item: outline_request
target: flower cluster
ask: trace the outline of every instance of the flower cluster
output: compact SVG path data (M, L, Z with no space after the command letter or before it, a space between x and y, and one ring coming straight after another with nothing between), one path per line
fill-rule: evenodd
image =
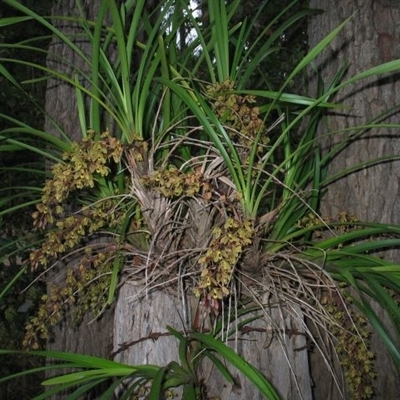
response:
M34 223L35 227L41 229L45 228L47 224L53 224L56 218L65 212L64 207L64 203L75 190L94 187L96 176L107 176L110 171L108 165L111 159L116 163L120 161L123 151L123 145L118 139L111 137L107 131L101 134L99 139L95 139L95 135L93 131L89 131L88 136L79 143L73 142L70 151L63 154L63 162L55 164L52 168L52 172L53 178L47 181L43 189L42 202L37 205L37 211L33 213Z
M91 310L95 316L100 313L107 299L109 287L109 277L111 273L112 265L112 261L116 255L116 249L112 249L107 251L95 252L92 248L86 247L86 253L81 259L78 265L67 269L64 282L60 285L53 285L49 294L43 295L41 300L41 304L37 313L29 322L26 326L25 336L23 342L23 347L31 349L37 349L49 339L50 335L51 327L55 326L62 318L65 312L65 304L68 304L71 310L73 304L73 319L77 324L86 312ZM90 284L95 280L95 285Z
M336 347L341 363L344 369L345 379L353 400L366 400L371 398L373 394L372 380L376 377L373 367L374 354L368 347L368 341L370 337L370 333L367 328L368 324L366 319L351 307L346 307L343 303L343 299L335 301L334 299L326 306L326 310L338 324L332 324L330 330L331 334L338 340Z
M53 178L47 181L43 190L42 202L37 205L37 209L33 214L35 228L44 230L49 224L55 228L46 232L44 244L30 254L30 261L32 269L36 269L39 265L47 266L49 260L74 248L85 236L105 227L111 228L119 225L124 217L123 211L117 208L115 203L111 198L100 199L89 207L84 207L69 215L65 207L73 192L84 189L94 187L96 176L107 176L110 171L109 164L111 159L116 163L121 159L123 148L122 143L117 139L110 136L108 132L102 133L99 139L95 139L95 133L90 131L80 144L73 142L71 151L63 155L64 162L55 164L52 169Z
M247 95L243 96L234 93L234 83L231 81L226 81L221 84L208 85L207 90L207 94L211 99L214 111L221 121L227 128L228 133L232 140L248 150L252 147L254 142L257 138L259 144L258 151L261 151L263 145L267 144L269 140L266 135L259 134L266 129L263 121L260 117L260 110L255 104L256 101L254 96Z
M300 229L309 228L318 228L312 230L315 239L322 238L327 230L327 226L329 226L332 233L332 231L339 235L343 234L360 228L356 224L361 221L354 215L351 215L346 212L342 211L338 213L337 218L322 217L314 213L311 213L305 216L296 223L296 227Z
M222 227L215 227L212 232L213 238L207 251L200 258L198 262L202 268L200 279L197 287L194 291L197 296L205 296L211 300L221 299L230 294L228 287L234 272L234 268L241 256L244 248L252 243L253 230L253 226L250 220L245 220L244 222L240 222L230 217L228 217Z
M157 170L150 176L142 178L143 184L148 187L155 187L164 197L183 197L185 196L192 197L202 192L205 199L209 199L211 196L211 185L208 181L204 180L200 169L196 169L192 171L184 172L172 165L167 168Z
M46 182L41 201L33 215L35 228L45 231L42 244L30 253L29 261L33 271L40 266L47 267L52 260L60 260L75 251L77 261L69 265L71 261L66 263L65 280L58 286L54 286L48 295L43 296L37 315L31 319L27 326L24 343L25 347L38 348L41 341L48 340L50 327L58 323L65 312L66 304L76 304L76 318L82 316L84 312L90 309L96 313L96 307L102 307L110 284L112 266L116 250L115 243L102 243L102 252L93 253L88 245L87 237L100 230L115 231L123 224L126 211L114 195L118 191L112 184L112 179L108 178L107 194L102 190L98 190L103 182L103 178L109 175L112 170L112 162L117 163L122 159L123 145L118 139L111 137L107 131L97 136L91 131L80 143L73 143L70 152L63 154L63 161L54 165L52 169L52 178Z
M113 228L121 225L126 213L122 208L117 208L112 199L105 199L85 208L74 214L56 220L55 225L55 229L47 232L45 236L45 240L39 248L30 253L30 263L33 270L37 269L40 265L46 267L50 260L74 248L81 243L82 239L104 227Z

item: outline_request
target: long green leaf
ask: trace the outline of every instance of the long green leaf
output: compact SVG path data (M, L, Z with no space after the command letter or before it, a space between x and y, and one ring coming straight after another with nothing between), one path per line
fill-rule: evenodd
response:
M163 396L163 381L167 371L167 368L163 367L158 370L154 378L152 383L151 388L149 395L149 400L158 400L162 398Z
M245 377L251 381L260 391L264 395L271 400L279 400L279 396L271 384L259 371L237 354L229 347L219 341L208 335L200 333L192 333L192 337L218 353L228 361L241 372L243 373Z

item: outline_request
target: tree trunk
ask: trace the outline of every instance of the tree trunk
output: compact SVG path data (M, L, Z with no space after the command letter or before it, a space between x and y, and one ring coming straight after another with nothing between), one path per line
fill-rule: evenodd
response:
M75 88L64 81L54 78L48 80L46 95L46 108L47 116L45 128L47 132L51 133L60 138L60 130L56 128L53 121L57 123L63 133L64 131L71 140L79 140L82 136L78 115ZM79 71L79 77L83 74L90 74L90 66L74 51L59 38L54 35L49 47L49 53L47 59L47 67L54 70L72 77ZM52 22L57 29L72 38L72 40L81 50L85 54L89 55L91 51L90 41L79 35L83 33L82 29L76 24L72 23L68 23L63 19L54 18ZM81 14L75 0L64 0L55 2L52 8L52 16L78 17ZM88 20L95 20L99 6L99 1L95 0L86 0L83 5Z
M400 57L399 29L400 9L397 3L385 0L364 2L343 0L334 2L328 2L321 0L310 0L310 7L324 10L324 13L312 18L309 24L309 43L311 48L349 16L354 16L317 61L317 67L325 83L329 83L341 66L348 62L347 77L353 76L362 71ZM322 206L323 215L337 216L342 210L362 220L400 224L400 205L398 201L399 185L398 173L400 163L396 161L362 169L339 180L330 185ZM399 103L400 95L399 73L378 79L364 80L341 91L335 100L348 108L332 114L327 119L327 127L321 127L321 134L333 131L339 131L362 124ZM400 153L400 142L394 130L368 130L362 137L343 150L330 167L330 174L369 160ZM397 398L400 379L390 357L379 341L377 336L373 334L372 347L376 355L375 368L378 375L375 384L375 399L386 399ZM337 393L330 396L326 389L332 385L315 386L315 398L338 398ZM319 381L318 376L327 375L322 366L316 361L313 370L314 381ZM392 252L384 254L399 262L400 258L399 253ZM384 121L399 123L393 112ZM332 138L324 141L325 149L333 143ZM340 134L335 136L335 140L340 140Z
M183 333L192 327L186 324L181 300L176 295L165 290L154 290L147 293L145 287L126 283L120 290L116 308L114 323L114 348L115 360L132 365L151 364L165 366L172 361L178 361L178 341L168 333L166 326L170 326ZM239 353L242 357L261 371L272 383L278 392L282 400L307 400L312 399L306 336L300 308L297 312L299 317L293 318L283 307L270 310L270 319L261 318L247 325L245 329L229 338L227 343ZM229 368L236 381L235 385L229 384L209 362L205 361L201 367L199 379L204 381L209 399L218 398L222 400L264 399L260 392L235 369ZM192 298L189 302L189 314L194 314L196 300ZM274 330L271 326L270 320L279 324Z
M97 319L89 312L77 326L73 321L71 315L67 315L64 321L53 329L53 335L47 346L48 350L72 352L101 357L109 358L112 350L113 340L113 309L107 310L101 319ZM69 139L79 141L82 137L82 132L78 116L75 88L60 79L52 78L48 81L46 92L46 111L47 115L45 127L45 131L59 137L63 131ZM80 75L90 73L90 66L73 50L57 37L53 36L50 46L46 64L48 68L72 77L78 70ZM90 43L81 36L82 31L76 24L68 23L63 19L54 18L52 22L60 31L69 36L84 53L89 55L91 50ZM52 15L78 17L80 13L75 0L65 0L55 2L52 8ZM48 273L47 284L49 293L55 282L60 283L65 277L65 269L72 265L62 265L59 270ZM83 5L88 19L94 20L99 7L99 0L86 0ZM64 398L64 395L51 396L53 400ZM54 123L58 124L58 129Z

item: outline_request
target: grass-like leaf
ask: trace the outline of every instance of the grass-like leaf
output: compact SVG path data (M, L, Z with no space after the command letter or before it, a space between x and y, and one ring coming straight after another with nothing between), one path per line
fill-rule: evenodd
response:
M254 384L267 399L274 400L279 400L279 396L271 384L259 371L231 349L223 343L206 334L198 333L192 333L193 338L197 340L226 359L231 364L244 374L244 376Z

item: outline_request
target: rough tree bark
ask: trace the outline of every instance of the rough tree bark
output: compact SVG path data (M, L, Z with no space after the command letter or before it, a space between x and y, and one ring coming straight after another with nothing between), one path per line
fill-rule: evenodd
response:
M60 137L60 132L51 121L55 121L68 136L73 140L78 140L81 136L81 130L77 111L75 89L70 85L56 78L52 78L48 82L46 93L46 111L48 115L45 126L46 131ZM54 35L49 47L49 54L47 58L47 67L65 74L73 76L76 71L81 71L86 74L90 72L89 66L68 46ZM54 2L52 9L53 25L66 35L79 34L83 34L82 30L78 28L76 24L66 22L65 20L56 18L58 16L65 16L78 17L80 13L75 0L65 0ZM93 20L98 11L99 5L99 1L95 0L86 0L83 5L88 19ZM81 37L77 37L72 41L86 54L90 54L91 49L89 41Z
M92 313L88 313L79 324L74 323L72 315L67 315L65 319L53 329L53 334L47 345L48 350L64 351L108 358L111 354L113 343L113 323L114 307L105 311L100 319L96 319ZM63 131L71 140L78 141L82 138L81 127L79 122L75 89L70 85L60 79L52 78L47 83L45 108L47 115L45 125L45 131L59 137ZM90 75L90 66L73 50L57 37L53 36L50 46L46 64L48 68L69 76L73 77L76 72ZM53 18L52 23L62 32L72 38L73 42L79 47L84 54L90 55L91 49L90 42L84 38L82 30L75 24L56 17L63 16L77 17L81 15L75 0L55 1L51 11ZM50 294L53 284L61 284L65 279L66 269L70 264L59 263L56 267L48 273L47 282L48 291ZM94 20L98 12L100 2L96 0L85 0L82 4L88 20ZM63 399L65 395L52 395L53 400ZM96 390L91 395L96 395ZM86 82L81 82L84 86Z
M363 1L359 0L351 1L344 0L332 2L320 0L310 0L310 7L324 10L323 14L313 17L309 24L309 43L311 48L346 18L353 15L350 21L318 60L317 65L323 79L328 83L343 64L349 62L347 73L348 77L379 64L400 58L399 30L400 8L398 3L388 0ZM363 169L335 182L329 186L323 205L323 214L334 216L344 210L362 220L391 223L400 224L400 204L398 200L400 185L399 176L400 162L390 162ZM361 124L400 103L400 74L395 74L378 80L374 79L358 83L347 88L335 99L349 107L339 113L331 114L327 121L328 127L321 127L321 134L326 132L340 130ZM344 150L330 167L331 174L359 163L379 157L400 153L400 143L397 132L388 130L370 130L358 140ZM378 375L375 384L375 399L397 398L400 379L386 351L382 348L377 337L373 335L372 346L376 354L375 368ZM315 386L315 398L337 398L337 392L330 397L325 388L334 387L328 384ZM329 376L322 366L314 362L313 377L316 382L320 381L319 376ZM393 113L384 121L398 123L398 117ZM384 254L399 262L400 258L398 253L393 252ZM332 142L328 140L324 144L328 147ZM339 134L335 140L340 140Z
M133 365L147 364L166 365L173 360L177 360L178 341L168 333L165 326L171 326L181 332L192 328L185 325L181 301L174 293L163 290L152 291L145 295L145 288L127 283L120 290L116 308L114 324L114 340L115 360ZM279 324L281 334L273 333L269 322L262 318L246 326L247 332L238 332L237 338L231 337L227 343L248 361L260 370L273 384L282 400L312 400L311 381L309 374L307 344L302 318L294 318L286 313L284 308L270 310L270 317ZM208 361L201 368L199 379L204 379L209 399L233 400L248 399L261 400L265 397L236 370L229 368L236 380L236 385L229 384ZM196 301L192 298L191 305L195 305ZM301 315L301 310L296 311Z

